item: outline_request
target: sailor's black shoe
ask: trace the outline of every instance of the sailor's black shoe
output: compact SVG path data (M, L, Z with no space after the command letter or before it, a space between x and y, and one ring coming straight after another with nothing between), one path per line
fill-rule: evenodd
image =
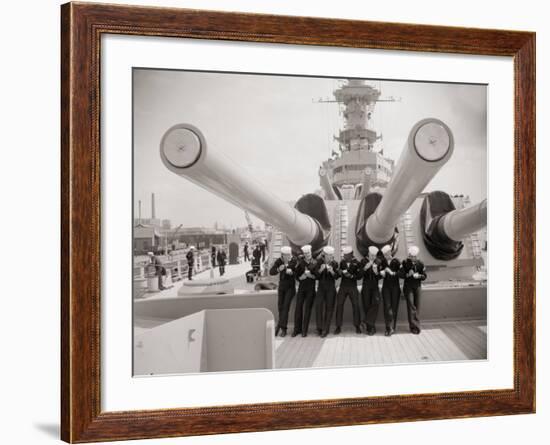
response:
M385 336L389 337L390 336L394 333L394 330L391 328L387 328L385 332Z
M320 335L321 338L325 338L326 337L328 333L325 331L323 331Z
M336 327L335 331L334 329L334 334L337 335L341 333L341 329L340 327Z
M317 334L320 336L322 336L323 331L321 330L323 329L317 329Z
M302 332L301 336L302 334L302 337L307 337L308 333L307 335L307 332Z
M291 337L295 337L302 332L294 330L291 335Z
M356 332L357 334L361 334L362 332L360 327L358 326L356 326Z
M287 334L287 329L285 328L281 328L281 332L280 337L285 337Z

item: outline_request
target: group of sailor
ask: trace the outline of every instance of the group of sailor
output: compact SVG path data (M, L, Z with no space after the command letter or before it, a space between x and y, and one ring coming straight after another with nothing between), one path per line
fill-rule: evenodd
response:
M291 247L285 246L281 248L281 255L270 268L270 275L279 275L278 298L278 323L274 335L286 336L291 301L296 297L293 336L307 337L312 311L315 310L316 332L321 337L326 337L329 333L335 309L335 335L341 334L344 306L348 297L351 302L354 326L357 333L362 333L362 326L366 326L366 334L371 336L376 333L376 322L379 306L382 301L385 325L385 336L391 336L395 331L400 298L402 291L406 301L409 327L413 334L420 334L419 307L421 296L421 282L426 279L425 265L418 259L418 247L412 245L408 251L408 257L402 261L394 257L390 246L386 245L380 250L375 246L369 247L367 256L360 260L355 258L352 247L347 246L342 249L343 257L339 264L334 258L334 248L326 245L315 259L310 245L304 245L299 256L293 256ZM363 313L362 317L359 298L361 298ZM361 291L357 285L362 279ZM382 289L380 293L379 283L382 279ZM403 290L399 285L403 278ZM336 284L340 280L338 290Z

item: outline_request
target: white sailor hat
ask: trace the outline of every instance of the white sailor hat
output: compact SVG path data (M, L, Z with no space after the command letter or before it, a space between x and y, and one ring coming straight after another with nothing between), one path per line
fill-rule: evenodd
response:
M147 254L148 256L152 256L155 254L152 252L148 252Z
M190 250L194 250L195 248L195 246L190 246L189 248Z
M379 250L376 246L369 246L368 250L370 254L374 255L378 254Z
M349 254L353 253L353 250L351 246L344 246L342 250L343 254Z
M417 256L419 252L419 248L416 246L410 246L408 250L408 254L412 256Z
M323 253L327 254L328 255L333 255L334 253L334 248L331 246L325 246L323 249Z
M386 246L383 246L381 250L383 254L385 254L391 251L391 247L388 245L384 245Z
M305 245L301 247L302 252L305 253L311 253L312 249L311 245Z
M291 248L288 246L284 246L282 247L281 248L281 254L291 254L292 252Z

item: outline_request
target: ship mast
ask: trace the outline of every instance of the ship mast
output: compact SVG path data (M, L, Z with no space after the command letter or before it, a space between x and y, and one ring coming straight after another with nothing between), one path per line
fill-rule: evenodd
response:
M348 79L337 89L333 93L335 99L319 99L317 103L337 103L341 106L343 119L343 126L334 140L338 142L340 153L333 152L333 157L322 163L319 174L320 180L326 199L349 199L358 195L357 185L366 183L384 185L388 182L391 176L394 161L383 157L383 152L375 150L375 143L383 136L374 129L372 119L376 103L381 102L393 102L401 100L393 97L382 98L380 89L360 79Z
M373 86L360 79L348 79L342 86L333 92L334 100L320 99L318 103L339 103L343 108L342 113L344 120L343 128L339 132L338 136L334 136L334 140L338 142L341 151L360 150L364 150L373 151L375 142L381 138L381 134L377 133L372 124L372 118L375 106L377 102L393 102L397 100L393 97L381 98L381 91Z

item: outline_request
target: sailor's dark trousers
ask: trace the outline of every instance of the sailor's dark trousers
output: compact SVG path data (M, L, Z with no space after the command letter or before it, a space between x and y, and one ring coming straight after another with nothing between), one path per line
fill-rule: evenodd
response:
M380 301L380 293L377 281L365 281L364 279L361 294L362 299L366 325L368 330L376 329L375 327Z
M296 297L294 328L294 332L307 334L312 310L315 297L315 281L310 279L304 279L299 285Z
M401 290L398 282L389 283L384 282L382 289L382 293L384 308L384 316L386 329L392 328L395 330L396 326Z
M294 297L296 292L295 287L294 280L292 280L292 283L280 283L278 290L278 327L283 329L287 329L288 318L291 302Z
M336 293L336 288L333 280L320 280L319 283L315 303L316 319L317 329L325 333L329 332L331 322L334 310Z
M420 285L416 286L404 285L403 291L407 305L408 320L411 331L417 328L419 332L421 328L419 318L419 314L421 299L422 290Z
M346 282L342 279L336 298L337 303L336 314L336 327L341 327L343 322L343 314L345 301L349 297L352 307L353 319L353 323L356 328L360 327L361 317L359 303L359 292L355 281Z

